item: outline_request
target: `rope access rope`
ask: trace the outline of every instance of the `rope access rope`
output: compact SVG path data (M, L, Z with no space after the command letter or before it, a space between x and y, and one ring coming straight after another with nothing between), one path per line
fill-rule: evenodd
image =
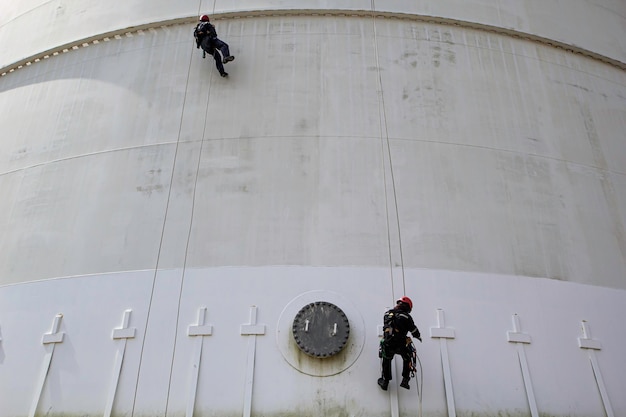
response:
M371 0L371 16L373 28L374 42L374 48L376 61L379 101L379 113L381 125L380 131L380 135L382 154L386 154L384 148L386 147L387 151L392 188L394 208L395 209L401 271L402 283L402 294L406 294L405 276L402 243L400 227L397 197L391 153L384 95L382 91L382 79L378 46L377 28L375 18L375 0ZM392 294L395 293L393 278L393 264L389 215L388 198L386 181L387 175L383 167L383 176L387 224L388 246L392 288Z
M176 164L179 148L187 96L189 89L190 76L193 58L193 43L190 48L190 54L184 94L175 149L173 159L170 180L163 223L157 256L146 319L144 334L141 347L140 360L137 372L136 386L133 401L131 416L134 414L137 396L140 372L143 360L143 353L154 295L160 259L168 216L175 173ZM202 139L198 161L198 166L196 170L196 175L192 200L191 218L188 233L181 281L178 298L178 304L175 328L175 333L177 335L183 286L184 282L188 250L189 243L192 227L196 187L202 150L203 141ZM176 339L175 337L170 366L170 372L167 391L165 409L166 415L169 406L170 390L174 359L176 348ZM206 122L203 132L203 140L206 129ZM200 12L201 4L200 0L198 9L198 13ZM213 12L215 7L215 0L214 1ZM208 110L208 98L207 100L207 112Z
M175 328L175 334L178 333L179 322L182 298L186 274L186 269L191 235L193 228L193 222L195 210L196 194L203 149L207 126L207 120L211 95L212 82L209 82L207 100L206 99L205 118L200 145L192 195L191 198L191 209L189 225L186 242L181 281L178 297L178 301ZM166 402L165 413L167 416L169 405L170 390L172 383L172 376L177 344L177 338L175 338L172 352L172 356L170 364L170 370ZM185 100L187 94L195 42L192 45L185 92ZM179 141L182 128L182 122L184 111L184 103L180 122L176 153L177 154ZM213 1L212 16L215 12L215 8L216 0ZM202 2L200 1L197 14L200 15ZM211 70L210 81L212 81L213 73ZM172 183L173 177L174 172L172 172Z

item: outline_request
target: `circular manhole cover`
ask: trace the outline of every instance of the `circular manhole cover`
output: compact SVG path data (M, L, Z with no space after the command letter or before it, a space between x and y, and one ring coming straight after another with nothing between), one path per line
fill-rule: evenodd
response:
M293 336L296 343L301 350L308 355L318 358L330 357L340 352L346 346L350 332L350 327L348 319L345 313L337 306L331 303L323 301L317 301L308 304L301 308L294 318L292 329Z

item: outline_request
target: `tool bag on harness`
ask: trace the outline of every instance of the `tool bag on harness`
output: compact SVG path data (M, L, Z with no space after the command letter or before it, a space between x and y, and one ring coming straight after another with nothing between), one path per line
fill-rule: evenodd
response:
M409 352L410 358L409 364L410 374L410 378L414 378L416 374L417 355L415 346L411 338L407 337L407 348Z

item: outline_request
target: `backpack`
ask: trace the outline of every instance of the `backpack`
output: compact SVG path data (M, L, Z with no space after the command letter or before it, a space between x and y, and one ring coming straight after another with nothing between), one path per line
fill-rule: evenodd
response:
M383 331L383 340L388 340L392 338L394 334L398 332L397 328L395 324L396 316L396 312L393 310L389 310L384 314Z
M213 39L217 38L217 34L214 26L212 25L208 22L200 22L196 27L194 30L194 36L195 38L207 36L211 39ZM200 35L200 32L204 32L204 34Z

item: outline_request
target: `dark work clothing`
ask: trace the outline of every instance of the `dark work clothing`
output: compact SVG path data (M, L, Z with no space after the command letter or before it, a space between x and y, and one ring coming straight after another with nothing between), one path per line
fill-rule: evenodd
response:
M398 354L402 357L403 361L402 378L410 378L410 371L411 373L410 364L411 354L407 346L403 348L396 351L386 350L383 356L382 361L382 377L386 380L392 380L391 364L394 354Z
M217 34L215 28L211 23L207 22L200 22L196 27L194 34L195 34L196 38L202 38L208 35L209 38L217 38Z
M224 73L224 69L222 59L218 50L219 50L224 57L230 56L229 52L229 48L227 44L220 40L216 38L212 40L207 37L206 36L201 45L203 50L214 57L216 65L216 67L220 73L220 74Z
M384 336L382 342L382 377L386 380L392 380L391 367L391 362L395 354L399 354L403 360L403 369L402 374L403 378L410 378L410 369L411 351L408 346L407 341L407 334L410 333L416 338L421 340L419 331L409 313L397 307L385 313L385 327ZM389 321L390 326L386 325Z
M229 45L217 38L217 34L213 25L208 22L200 22L194 31L194 36L196 39L196 45L201 48L207 53L213 56L218 70L222 74L224 73L223 58L230 57Z
M409 332L414 336L412 337L420 338L420 333L412 318L409 313L397 307L393 308L385 313L385 324L389 321L392 327L391 332L388 331L384 336L384 340L391 345L396 346L404 345L406 337Z

